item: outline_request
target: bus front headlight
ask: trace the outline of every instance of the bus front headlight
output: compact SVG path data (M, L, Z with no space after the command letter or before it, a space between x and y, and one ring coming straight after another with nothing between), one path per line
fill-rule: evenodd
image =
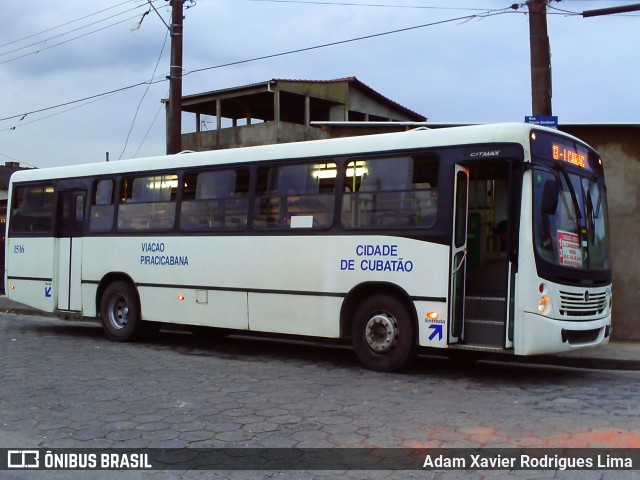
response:
M545 295L541 296L538 302L538 310L540 314L547 315L551 310L551 300L549 296Z

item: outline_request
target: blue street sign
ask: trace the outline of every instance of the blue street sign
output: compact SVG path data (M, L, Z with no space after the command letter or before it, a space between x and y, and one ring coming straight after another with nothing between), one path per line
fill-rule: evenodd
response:
M558 129L558 116L525 116L525 123L533 124L546 127Z

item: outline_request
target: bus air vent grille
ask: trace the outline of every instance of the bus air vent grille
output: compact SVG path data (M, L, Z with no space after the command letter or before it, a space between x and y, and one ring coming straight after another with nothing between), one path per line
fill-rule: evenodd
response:
M598 292L592 292L586 291L582 293L572 292L560 291L560 314L564 316L578 316L578 317L595 315L603 313L606 305L607 295L606 291Z

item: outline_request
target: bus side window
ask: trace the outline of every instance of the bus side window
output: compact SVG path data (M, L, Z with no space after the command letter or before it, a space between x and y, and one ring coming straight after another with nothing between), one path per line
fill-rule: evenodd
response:
M32 186L16 187L12 204L10 231L13 233L41 233L48 232L52 225L54 213L54 195L55 191L53 185L30 185Z
M254 227L258 229L319 229L331 227L333 221L333 207L335 199L336 163L321 163L311 164L301 164L265 167L259 168L255 205Z
M121 202L118 208L118 229L126 231L152 230L152 231L172 229L175 223L176 203L176 196L178 184L178 174L173 174L142 177L128 177L123 179Z
M114 213L114 181L110 178L96 181L94 188L92 200L89 227L90 232L101 232L110 231L113 225Z
M346 189L343 199L342 218L342 225L347 228L422 227L430 227L435 224L437 209L438 158L432 155L416 157L397 157L352 161L347 164L345 185Z
M187 173L184 178L185 186L181 205L180 228L186 231L240 230L244 228L247 222L248 208L249 171L244 168L194 173Z

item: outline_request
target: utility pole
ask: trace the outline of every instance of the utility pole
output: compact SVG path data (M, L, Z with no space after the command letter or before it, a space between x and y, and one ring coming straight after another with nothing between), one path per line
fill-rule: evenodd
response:
M172 8L172 20L170 32L171 38L171 54L169 79L170 83L169 94L169 99L167 107L167 119L166 148L167 154L173 154L178 153L182 150L181 145L181 125L182 103L182 76L183 54L183 5L186 0L170 0L170 4Z
M547 0L530 0L526 2L529 12L530 43L531 71L532 111L532 116L552 116L552 111L551 100L552 92L550 46L547 28L547 21L546 10Z

